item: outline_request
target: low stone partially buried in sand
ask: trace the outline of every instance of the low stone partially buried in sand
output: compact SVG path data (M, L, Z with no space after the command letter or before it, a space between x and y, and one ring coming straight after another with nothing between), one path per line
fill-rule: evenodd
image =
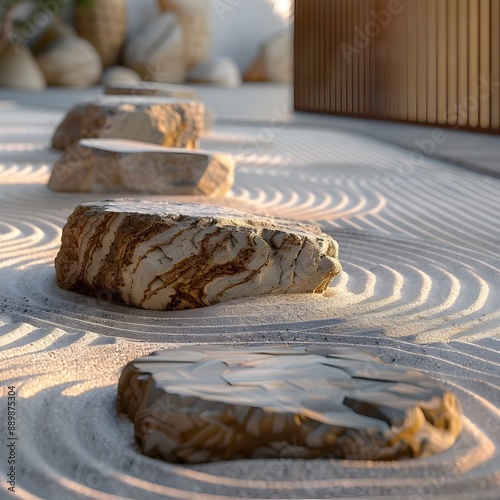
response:
M425 374L416 370L384 364L380 359L362 350L350 348L269 346L242 348L215 346L202 346L161 351L128 363L121 375L118 388L120 409L134 422L136 436L145 454L168 461L194 463L247 458L325 458L375 460L388 460L428 456L445 450L452 446L461 430L461 410L455 396Z
M104 96L92 102L78 104L71 109L56 130L52 139L52 147L63 150L72 145L81 138L89 138L125 139L151 143L164 146L194 149L198 147L200 134L204 131L204 105L200 101L177 98L138 96Z
M248 214L220 207L194 204L176 204L145 202L133 200L114 200L80 205L73 212L63 230L61 248L55 260L58 285L66 290L97 296L108 296L130 305L147 309L162 310L175 310L202 307L238 298L265 294L302 293L322 293L342 268L338 260L338 245L332 238L315 227Z
M168 148L134 141L99 139L82 139L75 147L68 148L59 161L55 163L48 186L57 191L108 193L144 193L149 194L225 196L234 182L234 161L229 155L205 151Z

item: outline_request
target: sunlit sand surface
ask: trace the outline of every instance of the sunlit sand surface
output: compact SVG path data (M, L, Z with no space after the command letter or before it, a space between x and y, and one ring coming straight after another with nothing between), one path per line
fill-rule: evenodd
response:
M57 287L53 264L65 220L78 203L102 199L102 195L55 193L44 187L58 153L46 149L61 114L23 111L7 107L0 114L0 375L3 386L14 384L18 389L19 468L17 489L20 498L160 499L165 497L218 499L243 497L278 498L366 497L389 498L497 498L500 485L500 181L428 160L409 169L407 151L337 129L286 127L274 132L269 140L258 126L219 126L202 141L202 147L234 153L237 163L236 181L229 199L209 201L316 224L339 241L344 270L324 296L279 296L243 299L202 309L163 313L129 308L119 304L67 292ZM186 467L164 463L142 456L135 446L132 424L115 412L116 386L121 368L130 360L155 350L194 343L354 345L366 349L389 363L417 368L436 378L459 397L465 416L463 434L451 451L423 460L377 463L324 460L254 460ZM5 397L0 404L5 415Z

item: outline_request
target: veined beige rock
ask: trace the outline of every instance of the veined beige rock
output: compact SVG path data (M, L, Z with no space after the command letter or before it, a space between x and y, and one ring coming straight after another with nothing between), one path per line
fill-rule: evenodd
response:
M174 98L178 98L199 99L199 95L194 90L187 86L157 82L149 82L143 81L136 84L114 82L106 86L105 91L105 95L133 95L160 96Z
M106 139L82 139L73 147L68 148L62 157L55 165L48 185L52 190L61 191L106 193L138 193L176 195L195 195L224 196L230 189L234 181L234 161L230 156L206 151L188 151L184 149L167 148L142 142Z
M398 366L387 365L368 352L347 347L292 347L267 345L260 347L199 346L160 351L128 363L121 375L118 388L119 405L134 423L136 435L145 454L173 462L196 463L245 458L330 458L360 460L390 460L429 456L452 447L461 430L461 409L456 397L422 372Z
M204 106L201 102L187 99L137 96L104 96L90 103L79 104L72 108L58 127L52 139L52 146L57 149L65 149L82 138L110 138L134 140L172 147L181 147L191 149L197 148L199 143L199 136L204 128Z
M106 296L140 308L158 310L177 310L207 306L237 298L276 293L320 293L326 290L332 280L341 270L336 242L316 227L252 215L220 207L194 204L176 204L145 202L134 200L114 200L80 205L73 212L63 230L61 248L55 260L57 280L60 287L72 291L97 296Z

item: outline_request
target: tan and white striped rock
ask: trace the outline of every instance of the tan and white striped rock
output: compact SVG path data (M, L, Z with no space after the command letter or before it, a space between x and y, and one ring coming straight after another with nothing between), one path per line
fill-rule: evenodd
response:
M167 146L194 149L199 146L199 137L204 128L204 104L195 100L176 98L137 96L104 96L92 102L78 104L71 109L58 127L52 139L52 146L57 149L65 149L80 139L85 138L102 138L127 139Z
M163 147L141 142L109 139L81 139L75 147L68 148L62 157L55 163L48 186L57 191L105 193L144 193L149 194L225 196L234 182L234 160L228 155L199 150L191 151L184 149Z
M314 346L305 347L267 346L259 347L196 346L161 351L128 363L121 375L118 388L119 406L134 422L136 436L145 455L173 462L196 463L245 458L329 458L359 460L389 460L425 457L444 451L453 445L461 430L461 409L456 397L422 372L398 366L387 365L369 353L355 348Z
M338 245L332 238L315 227L248 214L219 207L194 204L176 204L145 202L134 200L114 200L80 205L73 212L63 230L61 247L55 262L58 285L66 290L97 296L106 296L140 308L159 310L177 310L207 306L237 298L276 293L322 293L342 268L338 260Z

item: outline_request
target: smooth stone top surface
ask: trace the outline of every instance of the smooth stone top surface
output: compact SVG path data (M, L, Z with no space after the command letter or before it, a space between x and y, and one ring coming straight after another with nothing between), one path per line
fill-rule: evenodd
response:
M149 152L170 153L185 154L190 156L201 155L210 155L215 153L212 151L199 149L193 150L187 150L184 148L167 148L163 146L137 141L121 139L94 139L89 138L78 141L80 146L108 152L119 153L145 153Z
M121 408L134 422L137 436L145 453L171 461L199 462L241 458L281 457L286 456L298 458L330 457L353 459L380 460L426 456L445 450L453 444L461 429L461 411L456 397L422 372L386 364L373 355L355 348L266 346L252 347L194 346L162 351L130 362L122 372L118 389Z

